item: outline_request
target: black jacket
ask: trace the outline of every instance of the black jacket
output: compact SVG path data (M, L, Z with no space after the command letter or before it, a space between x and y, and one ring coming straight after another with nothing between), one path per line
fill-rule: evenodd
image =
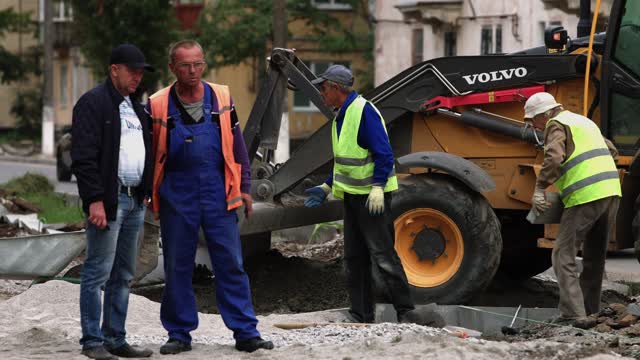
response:
M84 213L89 213L89 206L92 202L103 200L107 218L110 222L116 219L119 189L118 168L121 128L119 106L124 98L115 88L108 77L106 81L84 94L74 106L72 122L72 146L71 150L72 164L71 168L77 179L79 194L82 200ZM143 128L143 135L146 152L145 165L141 184L138 188L138 201L151 194L153 170L153 156L151 148L151 135L150 118L139 103L132 101L134 110L138 117Z

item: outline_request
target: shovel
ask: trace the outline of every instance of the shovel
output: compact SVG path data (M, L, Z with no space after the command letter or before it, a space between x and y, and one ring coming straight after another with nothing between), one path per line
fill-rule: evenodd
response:
M520 304L517 309L509 326L503 326L501 327L501 331L505 336L510 335L517 335L519 332L519 330L513 327L513 325L518 315L521 308Z

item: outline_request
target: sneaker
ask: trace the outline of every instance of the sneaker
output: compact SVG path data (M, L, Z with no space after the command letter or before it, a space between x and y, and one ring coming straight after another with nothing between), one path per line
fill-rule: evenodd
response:
M103 347L105 346L100 345L100 346L84 349L82 349L81 353L89 358L99 360L116 360L119 358L118 357L111 354Z
M160 354L177 354L182 352L191 351L192 349L191 345L187 343L174 339L169 339L165 344L161 346L159 350Z
M246 340L237 340L235 346L237 350L251 353L259 349L263 349L270 350L274 348L274 344L270 341L266 341L260 337L256 337Z
M128 358L142 358L149 357L153 354L152 350L148 349L140 349L130 346L127 342L121 346L113 349L109 349L108 352L119 357Z

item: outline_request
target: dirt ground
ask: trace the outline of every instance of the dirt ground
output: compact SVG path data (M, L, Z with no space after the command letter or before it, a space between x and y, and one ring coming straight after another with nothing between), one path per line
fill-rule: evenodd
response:
M343 264L340 251L342 245L339 239L334 239L321 246L314 244L285 244L262 256L246 260L245 267L251 280L254 305L260 321L259 328L263 335L277 343L274 351L259 351L251 355L239 353L232 348L233 340L217 312L211 274L200 268L195 275L194 287L200 311L200 327L194 334L194 351L181 355L179 359L204 359L213 356L236 359L256 358L273 359L325 358L338 359L501 359L618 359L622 356L640 359L640 330L609 333L539 324L521 330L520 335L503 338L457 338L437 329L397 324L378 324L360 329L330 326L284 331L272 326L278 322L340 322L335 313L322 310L348 307ZM0 289L0 358L15 359L85 359L79 353L78 286L55 280L26 290L25 284L14 282L11 292L5 293ZM470 305L489 306L555 307L557 303L557 284L541 276L516 284L495 282L483 293L475 297ZM162 293L162 286L134 289L130 304L130 314L127 322L128 338L131 343L150 347L155 351L154 358L165 358L158 354L158 347L167 339L159 320L159 303ZM604 291L602 304L617 303L626 304L634 300L614 291Z
M251 259L244 264L250 279L254 306L256 314L285 313L294 313L318 311L348 306L348 298L341 260L319 261L296 257L287 258L276 251L272 251L267 254L258 258ZM196 301L201 312L206 313L218 313L212 280L200 275L200 280L193 284L196 295ZM162 294L162 286L150 287L152 288L135 289L134 293L144 296L154 301L160 302Z
M324 253L314 250L317 256L312 259L295 256L313 253L303 246L293 244L284 249L273 249L267 254L247 260L244 265L250 279L254 306L257 314L308 312L347 307L349 306L343 262L340 254L336 257L333 243ZM556 283L542 278L532 278L520 283L506 283L496 280L483 292L477 295L468 305L481 306L516 307L520 305L528 307L555 308L558 303L558 288ZM201 312L206 313L218 313L212 280L204 270L198 269L194 286L196 301ZM605 290L602 296L602 306L612 303L628 303L632 300L617 291ZM134 289L134 293L144 296L153 301L161 302L162 286Z

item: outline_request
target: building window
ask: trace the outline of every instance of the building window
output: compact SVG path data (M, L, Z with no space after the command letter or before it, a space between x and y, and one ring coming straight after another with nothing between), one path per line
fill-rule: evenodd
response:
M490 25L486 25L482 27L481 32L481 45L480 54L483 55L499 53L503 52L502 45L503 40L502 37L502 24L498 24L494 26Z
M68 74L68 68L66 64L61 64L60 67L60 105L62 108L66 107L68 99L68 78L67 80Z
M415 65L423 61L423 29L414 29L412 33L412 65Z
M73 9L71 3L67 1L57 0L59 1L54 1L54 14L53 21L73 21Z
M502 53L502 26L503 25L500 24L496 25L495 34L495 53Z
M305 94L301 91L295 91L294 96L293 111L302 112L314 112L318 111L318 109ZM331 65L336 64L340 64L350 68L350 63L346 62L322 62L307 62L306 64L309 69L313 73L318 75L322 73Z
M491 26L484 26L481 31L481 55L485 55L491 53L493 49L493 41L492 36L493 30Z
M457 35L455 31L448 31L444 33L444 56L456 56L457 43Z
M312 4L319 9L328 10L351 10L352 8L348 1L334 0L312 0Z
M55 22L68 22L73 20L73 11L71 3L69 1L61 0L53 0L53 9L52 20ZM39 0L39 18L40 22L44 22L44 4L45 0Z

